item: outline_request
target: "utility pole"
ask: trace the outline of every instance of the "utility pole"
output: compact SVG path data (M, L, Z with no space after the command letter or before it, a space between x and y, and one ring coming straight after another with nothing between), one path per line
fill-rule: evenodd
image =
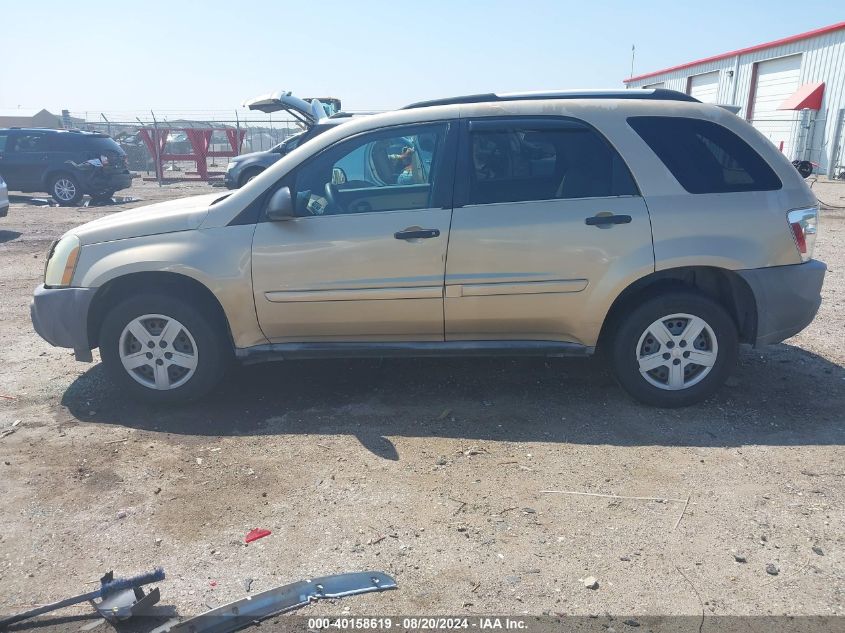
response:
M633 44L632 43L631 54L631 69L629 78L633 78L634 74L635 49L635 45Z

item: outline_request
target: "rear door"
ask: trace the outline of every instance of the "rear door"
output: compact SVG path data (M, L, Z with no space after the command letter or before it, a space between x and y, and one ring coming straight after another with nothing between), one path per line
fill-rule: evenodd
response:
M651 273L654 265L649 214L624 162L601 135L583 122L563 117L524 117L501 119L486 118L465 121L461 137L455 201L446 270L445 309L446 340L527 340L571 342L594 346L608 304L631 275Z
M443 281L451 211L455 133L446 122L397 127L362 134L332 146L306 162L277 186L290 186L299 217L279 222L261 221L255 229L252 260L255 303L261 329L272 342L443 341Z

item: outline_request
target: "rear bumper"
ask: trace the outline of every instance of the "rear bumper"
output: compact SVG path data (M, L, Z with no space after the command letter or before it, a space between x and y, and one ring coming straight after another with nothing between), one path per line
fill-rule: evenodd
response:
M88 336L88 315L91 302L97 290L96 288L47 288L42 284L35 289L30 307L32 324L35 330L41 337L53 346L74 349L77 360L90 362L92 360L91 345Z
M84 186L87 192L92 193L96 193L104 191L119 191L131 187L132 181L132 175L130 171L116 172L108 172L104 171L96 172L89 176Z
M823 262L812 260L801 264L736 271L747 282L755 297L757 309L757 329L754 343L755 347L781 342L803 330L815 317L821 302L820 292L827 267Z

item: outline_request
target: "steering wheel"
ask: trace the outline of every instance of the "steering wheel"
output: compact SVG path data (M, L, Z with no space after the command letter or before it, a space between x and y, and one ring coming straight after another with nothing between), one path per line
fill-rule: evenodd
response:
M332 182L327 182L325 186L325 190L326 198L330 207L334 209L336 212L340 212L344 209L340 206L337 201L337 188Z

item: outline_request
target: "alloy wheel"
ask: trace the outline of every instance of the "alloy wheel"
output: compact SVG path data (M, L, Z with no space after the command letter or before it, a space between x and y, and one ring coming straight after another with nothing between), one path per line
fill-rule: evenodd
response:
M63 177L56 180L54 185L53 192L54 196L61 202L68 202L74 199L77 194L77 188L74 182L68 178Z

